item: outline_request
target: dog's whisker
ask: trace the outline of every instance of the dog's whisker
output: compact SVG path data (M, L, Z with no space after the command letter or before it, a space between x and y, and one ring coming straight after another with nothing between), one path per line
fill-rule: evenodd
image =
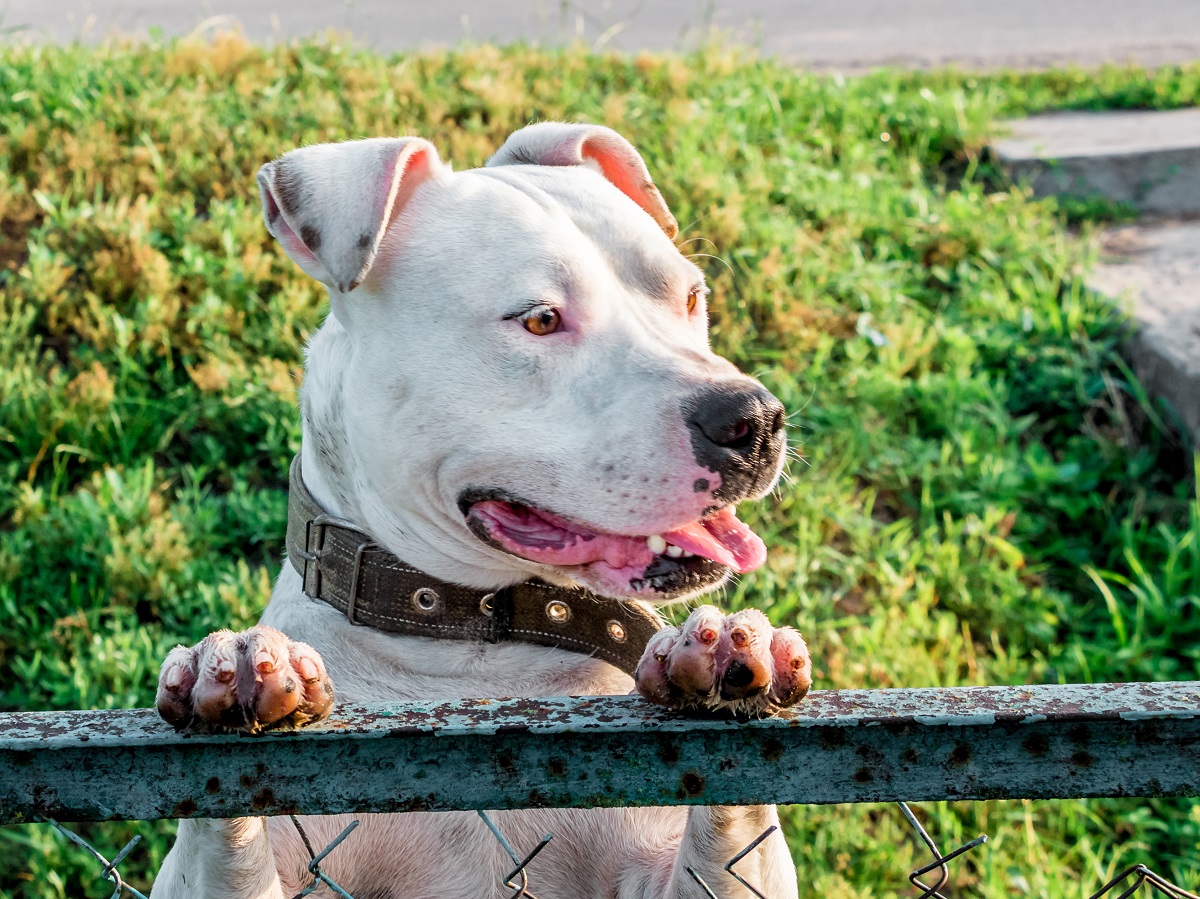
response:
M689 239L679 244L680 249L691 243L700 242L707 243L715 250L718 248L712 240L702 236L698 236Z
M731 276L735 276L734 268L723 258L714 254L702 253L695 253L686 255L688 259L694 259L705 258L714 260L722 264L729 272Z

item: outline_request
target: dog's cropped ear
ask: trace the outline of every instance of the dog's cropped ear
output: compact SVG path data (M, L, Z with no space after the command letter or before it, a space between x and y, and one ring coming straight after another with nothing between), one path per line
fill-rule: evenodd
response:
M436 150L431 143L419 138L380 138L310 146L292 151L262 167L257 176L267 228L304 272L343 294L355 289L368 274L389 224L419 184L444 171Z
M553 123L547 122L528 126L512 134L486 165L491 166L522 164L557 166L592 165L608 180L650 215L668 236L674 240L678 232L677 223L653 181L641 156L629 141L611 129L598 125Z

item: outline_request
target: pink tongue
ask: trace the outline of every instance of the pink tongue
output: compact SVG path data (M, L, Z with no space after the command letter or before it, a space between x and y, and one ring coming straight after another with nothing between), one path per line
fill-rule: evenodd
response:
M497 501L484 501L473 506L469 515L483 524L489 535L510 551L530 560L558 565L584 565L604 560L612 568L637 567L643 569L653 561L654 555L647 546L647 538L590 532L548 513ZM762 540L737 518L731 505L702 521L697 521L661 535L667 542L700 556L745 573L760 567L766 560L766 549Z
M661 534L667 542L698 555L728 566L741 573L746 573L759 567L765 562L767 553L765 544L750 528L738 519L732 506L728 506L709 518L689 524L682 528Z

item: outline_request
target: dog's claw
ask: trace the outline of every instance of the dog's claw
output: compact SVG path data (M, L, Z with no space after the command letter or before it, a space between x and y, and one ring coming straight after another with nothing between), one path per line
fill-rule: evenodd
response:
M272 627L258 626L238 634L228 631L214 632L193 647L175 647L162 665L156 704L160 715L177 730L233 730L251 733L274 727L299 726L326 717L334 705L334 691L319 655L308 645L293 641Z
M320 675L317 667L310 658L300 657L297 662L296 669L306 684L314 683L319 679Z
M760 715L800 702L811 685L811 661L802 636L792 628L773 628L764 614L757 610L745 610L726 617L713 606L701 606L679 628L663 629L649 642L635 675L638 691L650 701L672 708L723 711L741 715Z

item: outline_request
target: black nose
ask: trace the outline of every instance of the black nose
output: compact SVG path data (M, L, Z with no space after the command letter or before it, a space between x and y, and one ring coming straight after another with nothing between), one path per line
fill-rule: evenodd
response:
M698 463L721 474L721 485L715 496L733 502L760 492L767 487L773 478L784 443L785 410L779 400L760 385L747 386L740 384L707 387L685 403L684 416L691 432L693 452Z

